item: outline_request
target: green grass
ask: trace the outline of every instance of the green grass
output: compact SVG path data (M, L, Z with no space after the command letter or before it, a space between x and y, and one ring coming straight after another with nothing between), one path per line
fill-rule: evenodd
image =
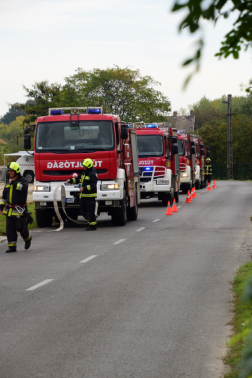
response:
M36 228L37 226L35 214L35 210L34 203L30 204L28 204L28 211L32 213L31 215L33 218L33 223L28 225L28 228L31 229ZM0 236L5 236L6 234L6 216L4 215L0 215Z
M243 297L244 288L246 285L248 280L252 275L252 262L249 262L239 268L235 277L232 283L233 289L233 294L234 314L232 319L229 324L233 326L234 336L244 330L244 324L246 320L251 319L252 309L252 301L244 302ZM228 350L227 356L223 359L224 363L230 365L230 372L224 375L224 378L238 378L237 364L240 360L245 347L245 343L243 341L239 341Z

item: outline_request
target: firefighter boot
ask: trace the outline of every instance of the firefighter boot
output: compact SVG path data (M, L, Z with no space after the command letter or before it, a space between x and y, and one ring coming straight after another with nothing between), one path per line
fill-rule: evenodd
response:
M86 230L86 231L90 231L95 230L97 229L96 225L89 225L88 229L87 227Z
M31 242L32 238L30 235L30 239L26 241L25 242L25 246L24 247L25 249L29 249L31 245Z
M8 248L10 249L6 250L6 254L7 253L17 252L16 247L10 247Z

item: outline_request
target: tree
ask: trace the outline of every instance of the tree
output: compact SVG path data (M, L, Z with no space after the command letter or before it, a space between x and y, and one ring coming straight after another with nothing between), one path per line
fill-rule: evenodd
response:
M9 124L14 121L17 117L21 116L25 116L26 114L22 109L19 103L16 103L11 106L6 114L0 119L0 123Z
M244 0L230 0L228 3L227 0L211 0L207 1L203 0L188 0L182 4L180 0L176 0L172 9L173 13L182 9L186 9L187 13L185 17L180 24L179 30L186 29L193 34L201 29L201 23L203 19L215 23L221 18L227 19L230 15L235 12L236 18L232 29L225 36L219 51L214 56L227 58L231 54L235 60L239 58L239 53L243 46L245 50L252 46L252 24L251 20L252 16L252 2ZM183 63L183 67L192 63L196 64L195 73L199 70L201 57L204 44L204 40L202 36L197 42L198 46L194 56ZM185 85L186 86L193 74L190 74L186 80ZM230 4L231 6L227 11L225 7ZM251 87L246 89L248 93L252 88Z
M110 113L117 114L125 121L142 121L146 122L157 121L165 121L168 113L171 109L170 101L159 91L153 88L154 86L161 85L149 76L141 76L140 70L132 70L128 68L120 68L117 66L114 68L110 68L105 70L97 69L90 71L85 71L79 68L75 74L65 79L67 84L63 86L62 95L62 99L64 103L68 103L68 106L103 106L105 113Z
M31 89L26 88L25 86L23 87L26 92L26 96L30 99L24 104L20 104L20 107L25 111L26 115L24 120L24 124L30 124L36 121L36 118L39 116L48 115L48 108L53 107L61 106L61 100L60 96L62 88L60 84L55 83L50 85L47 80L42 82L34 84Z

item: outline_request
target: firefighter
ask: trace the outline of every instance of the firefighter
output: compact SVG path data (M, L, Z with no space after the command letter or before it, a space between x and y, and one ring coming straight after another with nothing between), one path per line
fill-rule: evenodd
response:
M29 249L31 245L31 236L29 233L26 219L27 211L27 206L26 202L27 200L28 184L26 179L21 176L20 172L21 170L19 165L15 162L11 162L7 167L10 177L9 182L5 186L3 192L2 198L0 202L0 214L6 215L6 231L8 242L8 249L5 253L16 252L17 238L17 230L21 235L25 243L24 249Z
M75 184L81 182L80 193L80 212L88 222L89 227L85 230L89 231L92 230L96 230L97 225L95 213L95 199L97 196L97 174L95 169L93 166L93 162L90 158L86 158L88 159L83 160L81 164L83 166L84 172L77 177L68 179L67 183Z
M209 158L206 159L205 171L206 183L210 183L211 184L212 168L211 159Z

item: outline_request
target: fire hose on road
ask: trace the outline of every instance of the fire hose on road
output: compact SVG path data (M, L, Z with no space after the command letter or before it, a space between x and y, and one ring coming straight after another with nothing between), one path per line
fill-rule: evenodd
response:
M53 198L54 209L57 216L60 222L60 227L54 231L61 231L64 227L64 221L60 213L57 201L57 193L59 188L61 187L61 198L62 208L65 214L69 220L77 224L82 225L86 224L86 221L79 221L71 218L67 213L65 208L66 196L65 186L60 183L55 189L54 191Z

